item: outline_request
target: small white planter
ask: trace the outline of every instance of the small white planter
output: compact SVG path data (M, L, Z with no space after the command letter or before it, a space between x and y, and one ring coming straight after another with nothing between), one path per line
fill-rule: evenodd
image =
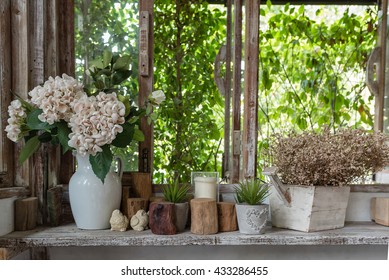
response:
M265 204L258 205L236 204L236 208L239 232L245 234L264 234L266 225L268 219L269 205Z
M269 198L271 213L271 221L273 226L307 232L335 229L344 227L345 217L349 199L350 187L306 186L299 186L283 185L278 178L273 169L265 170L264 174L270 177L273 190Z

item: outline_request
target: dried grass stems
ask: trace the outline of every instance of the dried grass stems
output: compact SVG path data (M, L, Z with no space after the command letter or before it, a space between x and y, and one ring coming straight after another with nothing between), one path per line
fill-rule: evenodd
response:
M389 147L387 143L388 139L383 133L372 133L359 129L343 129L334 134L327 128L321 133L305 132L301 134L291 133L287 137L276 135L275 144L271 148L271 153L273 157L273 163L277 168L282 181L286 184L296 185L339 186L351 184L367 174L381 170L389 164Z

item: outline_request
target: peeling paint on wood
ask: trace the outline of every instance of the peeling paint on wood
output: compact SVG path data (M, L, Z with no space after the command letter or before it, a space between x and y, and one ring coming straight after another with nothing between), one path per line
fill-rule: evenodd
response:
M241 234L237 231L221 233L210 235L199 235L193 234L188 231L171 236L154 235L150 230L140 232L131 230L130 231L122 232L107 230L92 230L88 231L77 229L75 224L71 224L52 228L48 227L41 227L31 231L18 232L14 232L0 238L0 247L8 248L17 247L23 248L42 247L93 246L175 246L198 245L314 245L384 245L389 244L389 227L384 227L371 222L360 222L356 223L346 223L345 228L312 233L308 233L276 228L268 226L265 233L261 235L247 235Z

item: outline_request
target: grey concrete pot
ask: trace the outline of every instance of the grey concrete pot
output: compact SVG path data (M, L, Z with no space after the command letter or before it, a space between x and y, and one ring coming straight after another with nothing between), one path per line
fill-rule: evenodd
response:
M184 231L185 228L188 220L188 216L189 206L188 202L183 202L185 203L175 203L175 225L178 233Z
M237 214L238 225L240 233L247 234L262 234L265 232L265 228L268 218L269 208L268 204L255 205L241 204L236 204L236 208Z

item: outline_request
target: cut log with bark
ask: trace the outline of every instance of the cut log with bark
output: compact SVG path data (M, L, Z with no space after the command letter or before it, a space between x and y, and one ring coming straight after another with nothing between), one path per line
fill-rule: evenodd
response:
M28 197L30 198L25 198L19 199L15 201L15 224L14 226L16 231L22 231L31 230L35 228L37 224L38 204L38 198L36 197Z
M221 232L226 232L235 231L238 229L237 220L237 216L235 207L235 203L231 202L218 202L217 204L218 220L218 231Z
M176 234L177 230L174 221L174 210L175 208L174 203L166 202L155 202L150 205L149 218L149 225L152 233L159 235L172 235Z
M218 222L217 205L215 199L205 198L195 198L190 201L191 215L191 232L195 234L207 235L210 234L216 234L218 231Z
M148 209L148 200L147 200L143 198L128 198L127 201L127 216L130 221L133 215L134 216L138 211L142 209L146 211L147 213Z
M49 222L51 226L57 226L61 224L62 220L62 206L63 190L62 186L58 186L56 187L50 188L47 192L47 201L48 205L47 206L48 208Z

